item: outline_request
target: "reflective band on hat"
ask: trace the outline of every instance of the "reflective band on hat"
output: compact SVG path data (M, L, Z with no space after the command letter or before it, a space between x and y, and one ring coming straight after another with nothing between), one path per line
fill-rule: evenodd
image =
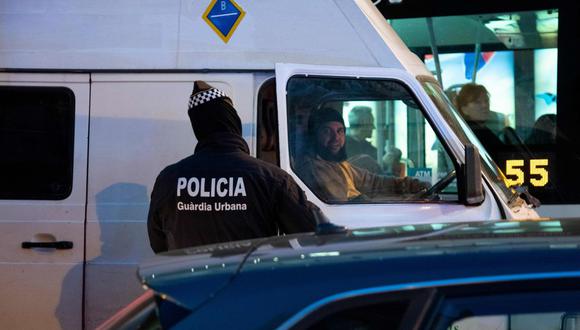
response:
M220 97L227 97L226 94L219 90L214 88L201 92L197 93L196 94L191 96L189 103L189 108L200 105L207 102Z

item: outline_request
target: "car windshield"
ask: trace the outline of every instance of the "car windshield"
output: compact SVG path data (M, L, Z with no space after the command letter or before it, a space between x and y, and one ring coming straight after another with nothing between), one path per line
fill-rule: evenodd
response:
M504 201L509 202L513 200L517 193L507 185L506 178L502 171L496 164L465 121L454 107L437 82L432 77L417 77L426 92L444 117L446 121L457 135L463 144L471 143L479 149L480 157L482 161L482 170L485 176Z

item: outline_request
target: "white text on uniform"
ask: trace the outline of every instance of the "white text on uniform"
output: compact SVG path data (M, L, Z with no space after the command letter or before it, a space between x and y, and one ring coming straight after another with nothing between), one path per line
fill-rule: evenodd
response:
M211 178L211 179L191 177L192 178L179 177L177 180L177 197L181 196L184 191L191 197L229 197L246 196L246 193L244 181L242 177L216 178Z

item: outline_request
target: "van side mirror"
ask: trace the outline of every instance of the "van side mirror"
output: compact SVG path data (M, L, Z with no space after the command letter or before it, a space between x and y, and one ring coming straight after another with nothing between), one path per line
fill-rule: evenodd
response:
M462 200L465 205L480 205L484 200L482 181L481 162L478 150L473 144L465 144L465 164L462 166L462 170L460 174L462 177L460 181L462 183L460 187L461 191L460 196L462 196Z

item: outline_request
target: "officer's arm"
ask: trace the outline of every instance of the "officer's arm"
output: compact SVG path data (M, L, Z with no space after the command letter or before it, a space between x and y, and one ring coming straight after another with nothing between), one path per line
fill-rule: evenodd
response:
M151 200L148 215L147 225L150 244L151 247L154 252L157 253L163 252L168 250L168 246L166 237L163 228L162 218L160 214L162 198L161 198L159 190L161 189L160 186L159 177L155 183L153 191L151 195Z
M164 233L161 227L161 222L160 218L157 213L154 209L150 208L148 218L148 233L151 249L156 253L164 252L168 250L166 238Z
M287 234L301 232L309 232L314 231L316 227L316 223L314 215L314 205L308 201L304 192L289 175L286 175L282 181L280 186L276 194L276 200L278 212L278 224L282 232Z

